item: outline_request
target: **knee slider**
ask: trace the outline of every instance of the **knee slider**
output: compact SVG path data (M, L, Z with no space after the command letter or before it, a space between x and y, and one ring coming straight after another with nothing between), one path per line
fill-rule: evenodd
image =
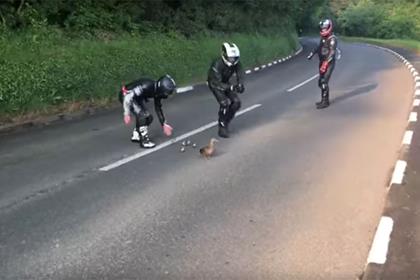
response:
M241 106L241 101L239 100L235 100L231 105L231 109L235 111L239 110Z
M148 127L153 121L153 117L150 113L145 119L145 123Z
M229 102L226 98L225 100L220 101L220 105L222 108L226 108L229 107Z

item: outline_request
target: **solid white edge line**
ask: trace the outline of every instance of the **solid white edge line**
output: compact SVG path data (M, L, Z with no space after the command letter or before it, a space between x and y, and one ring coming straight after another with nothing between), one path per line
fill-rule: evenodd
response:
M403 181L405 171L407 164L407 162L402 160L398 160L396 163L393 173L392 178L390 184L396 184L401 185Z
M414 132L410 130L407 130L404 135L402 143L404 145L410 145L413 137Z
M392 218L386 216L382 216L375 234L373 242L368 256L367 263L384 264L387 258L388 248L390 240L390 236L392 232L394 223Z
M181 93L193 90L195 88L192 86L187 86L185 87L177 88L176 92L179 93Z
M315 79L320 75L317 74L313 76L301 83L287 90L287 92L291 92L302 86L311 81Z
M411 112L409 116L409 122L417 122L417 112Z
M420 99L415 99L413 102L413 107L417 107L420 106Z
M246 70L245 73L247 74L249 74L253 71L249 70Z
M166 147L194 135L204 131L208 129L217 125L218 123L217 121L213 121L213 122L181 135L156 146L154 148L142 151L130 156L117 161L111 164L99 168L100 171L108 171L130 162L134 160L142 157ZM245 113L255 109L261 106L261 104L256 104L249 107L238 112L235 116L239 116Z

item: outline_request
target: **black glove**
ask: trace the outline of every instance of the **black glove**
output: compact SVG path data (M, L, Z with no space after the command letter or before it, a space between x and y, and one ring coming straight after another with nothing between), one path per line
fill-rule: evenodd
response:
M307 57L308 60L311 60L314 55L314 54L312 51Z
M236 91L239 93L243 93L245 89L243 84L237 84L235 87Z

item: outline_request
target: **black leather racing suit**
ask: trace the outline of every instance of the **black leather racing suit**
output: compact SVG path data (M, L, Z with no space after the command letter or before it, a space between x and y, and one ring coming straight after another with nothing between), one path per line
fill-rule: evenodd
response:
M140 126L149 126L153 120L153 116L150 114L145 105L149 98L154 98L154 103L155 111L159 119L161 125L164 125L165 119L162 108L161 100L165 98L157 93L156 81L146 78L142 78L126 85L125 85L126 93L121 90L119 94L120 98L119 97L120 101L123 105L124 115L129 115L131 112L136 118L136 126L137 132Z
M240 62L232 66L228 66L223 62L222 58L218 58L212 63L208 73L208 85L220 106L219 111L219 125L226 127L233 118L241 106L241 102L236 92L232 90L232 85L236 86L240 84L243 85L245 73Z
M313 50L313 54L318 54L319 58L319 70L324 61L328 61L328 66L327 70L324 74L320 72L318 84L322 92L322 96L328 98L329 94L329 86L328 84L333 71L335 66L336 58L336 52L338 41L335 35L333 34L326 38L321 37L319 45Z

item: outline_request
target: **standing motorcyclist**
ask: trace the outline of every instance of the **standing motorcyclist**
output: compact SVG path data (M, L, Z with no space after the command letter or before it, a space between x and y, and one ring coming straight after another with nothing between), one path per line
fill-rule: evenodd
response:
M176 85L174 80L169 75L165 75L156 81L146 78L142 78L133 82L123 86L119 94L120 101L123 105L124 113L124 121L127 126L131 121L131 114L135 116L136 120L136 124L131 139L134 142L139 142L141 147L146 148L154 148L156 144L149 139L148 130L148 126L153 122L153 116L148 111L145 105L149 98L153 98L155 110L165 135L170 136L172 133L172 127L168 124L166 122L162 109L161 99L166 99L167 97L176 91Z
M244 86L244 72L241 64L239 60L240 56L239 48L233 43L228 43L226 42L222 44L222 50L221 57L217 59L212 63L208 73L208 85L220 106L218 116L219 129L218 133L220 137L228 138L229 136L228 125L234 117L236 112L240 109L241 103L237 93L243 93L245 89ZM233 76L234 80L230 81Z
M320 22L320 33L321 37L319 45L309 54L308 59L310 59L315 55L313 54L318 54L319 58L319 80L318 84L321 89L321 102L317 102L316 105L318 109L322 109L329 106L329 87L328 83L335 66L337 44L338 42L336 37L333 33L333 22L329 19L325 19Z

